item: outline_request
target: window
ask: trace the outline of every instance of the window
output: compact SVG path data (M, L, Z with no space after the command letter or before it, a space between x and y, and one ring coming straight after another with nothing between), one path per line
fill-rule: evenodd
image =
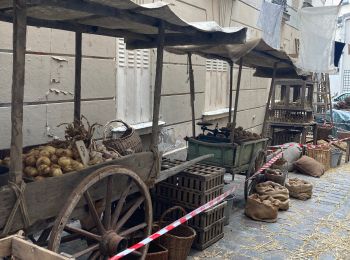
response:
M228 67L227 63L219 60L206 60L206 77L205 100L205 112L211 111L220 110L218 109L228 108L229 92Z
M117 103L116 107L117 111L117 118L125 121L131 124L145 123L151 121L152 97L152 90L150 64L150 50L137 50L127 51L123 38L119 38L117 41Z
M350 70L344 70L343 75L343 87L342 92L349 92L350 90Z

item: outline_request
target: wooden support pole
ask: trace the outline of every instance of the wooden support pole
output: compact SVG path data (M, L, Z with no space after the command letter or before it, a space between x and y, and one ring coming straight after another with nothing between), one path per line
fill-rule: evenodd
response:
M23 138L23 134L22 130L23 124L23 106L24 92L25 70L26 37L27 27L26 0L13 0L13 8L14 12L13 17L13 66L12 89L11 121L12 130L11 128L10 173L9 175L10 181L20 184L22 180L22 160Z
M235 141L234 140L234 130L236 126L236 120L237 116L238 104L240 89L241 78L243 62L243 58L240 58L239 63L239 69L238 74L236 91L234 109L233 114L233 118L231 126L231 142Z
M192 63L191 53L188 53L189 71L190 90L190 101L191 105L192 123L192 134L194 138L196 136L195 113L195 103L194 105L195 99L195 94L194 77L194 73Z
M160 109L161 95L162 80L163 64L164 40L165 42L165 29L164 24L162 21L159 26L159 34L157 52L156 68L155 83L154 95L153 108L153 113L152 134L150 148L150 150L154 152L158 151L158 141L159 129L158 125Z
M266 105L264 118L262 130L262 137L265 137L266 133L266 123L267 121L269 108L271 100L272 95L274 91L274 85L276 74L277 66L278 62L274 63L273 72L272 78L269 91L268 99Z
M229 111L228 124L230 124L232 119L232 105L233 101L232 103L233 93L232 94L233 90L233 62L231 62L229 63L230 69L230 80L229 97Z
M80 121L81 113L81 75L82 55L82 33L80 32L76 32L75 35L75 76L74 97L74 122L78 122Z

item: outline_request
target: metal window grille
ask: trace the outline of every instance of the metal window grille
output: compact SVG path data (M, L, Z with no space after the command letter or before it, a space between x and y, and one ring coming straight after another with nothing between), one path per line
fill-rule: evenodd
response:
M345 92L350 91L350 70L344 70L343 77L343 92Z

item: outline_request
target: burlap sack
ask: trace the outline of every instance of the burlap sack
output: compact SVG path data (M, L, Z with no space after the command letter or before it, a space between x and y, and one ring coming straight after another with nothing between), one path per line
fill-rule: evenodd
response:
M267 181L272 181L281 185L284 185L285 183L286 175L287 175L285 171L284 173L284 170L273 168L275 169L266 169L264 175Z
M312 197L312 193L313 185L307 181L296 178L291 178L285 183L286 187L289 191L290 196L297 199L304 200L310 199Z
M279 209L282 210L288 210L289 208L289 193L288 189L281 185L277 183L270 181L269 181L257 184L255 188L256 192L260 195L266 195L270 196L274 199L277 199L279 202Z
M246 216L250 217L251 219L259 221L272 222L276 222L277 220L279 204L280 203L279 201L274 199L270 196L264 195L253 194L248 197L245 208L245 212Z
M325 169L324 165L323 165L314 159L310 157L306 156L302 156L301 158L294 163L294 167L300 172L304 174L309 175L315 177L319 177L323 175L325 171Z

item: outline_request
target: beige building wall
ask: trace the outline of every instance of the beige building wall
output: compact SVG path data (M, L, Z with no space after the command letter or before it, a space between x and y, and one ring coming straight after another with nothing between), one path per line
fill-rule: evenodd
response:
M63 127L57 128L58 124L72 121L73 115L74 59L74 33L49 29L29 27L27 44L25 96L24 121L24 144L29 145L47 142L54 136L63 136ZM119 92L117 81L118 69L117 63L118 59L117 39L107 37L83 35L82 112L91 122L103 123L116 118ZM184 146L183 138L191 133L190 99L186 57L165 53L164 63L162 99L160 120L165 122L161 135L161 146L164 151ZM262 0L204 0L168 0L175 12L187 21L215 21L222 26L247 26L250 37L258 37L262 35L256 25ZM193 56L196 96L196 120L203 118L224 124L227 120L228 90L228 67L222 62L209 62L197 56ZM244 67L238 110L237 124L257 132L261 131L268 88L271 80L252 77L253 71ZM0 149L10 147L10 112L12 65L12 24L0 23L0 123ZM296 23L293 19L298 4L293 0L288 10L292 14L291 21L283 24L281 45L289 53L295 53ZM155 53L153 49L150 53L151 79L149 91L154 83L154 70ZM137 110L153 101L148 99L137 102ZM235 64L234 87L237 79L237 69ZM133 86L123 86L124 91L128 91ZM149 133L149 128L139 132L145 134ZM131 110L135 104L128 104ZM146 0L137 3L153 2Z

